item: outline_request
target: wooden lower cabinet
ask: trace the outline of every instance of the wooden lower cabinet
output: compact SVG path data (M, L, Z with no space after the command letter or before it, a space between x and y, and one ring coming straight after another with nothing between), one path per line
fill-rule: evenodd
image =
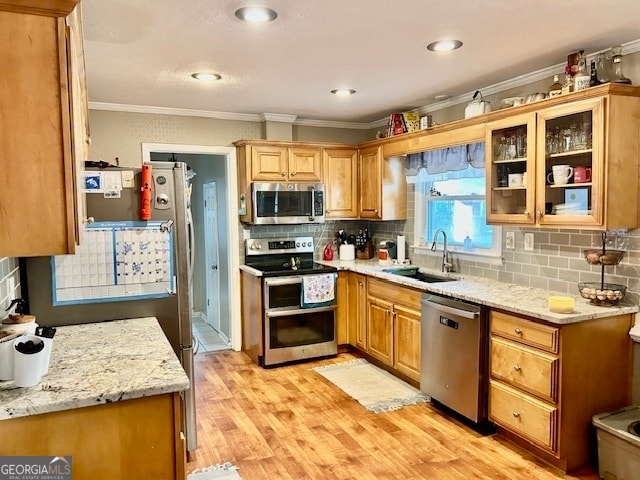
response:
M28 416L0 421L0 438L7 439L0 444L0 456L11 456L24 455L72 456L72 476L74 480L140 479L147 478L173 480L185 480L186 444L181 429L181 406L180 393L169 393L93 406Z
M489 419L498 426L499 431L563 471L572 471L597 462L595 433L592 423L593 415L617 409L629 405L631 400L632 344L628 332L632 324L631 315L621 315L561 325L548 325L529 318L495 310L490 312L490 362Z
M337 341L338 345L349 344L348 317L349 304L348 301L348 279L349 273L346 271L339 271L336 284L336 301L337 307L335 312L336 332Z
M420 328L421 314L420 309L421 291L401 286L375 278L367 278L366 298L366 308L367 341L366 348L358 347L383 363L414 380L419 381L420 375ZM357 300L362 302L362 297Z

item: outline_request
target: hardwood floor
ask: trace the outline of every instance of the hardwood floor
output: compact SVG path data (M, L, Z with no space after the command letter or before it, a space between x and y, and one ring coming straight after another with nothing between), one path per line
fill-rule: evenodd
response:
M496 435L482 436L428 404L419 404L380 414L370 412L310 368L320 365L345 361L355 358L353 354L341 354L334 358L266 369L257 366L242 352L224 351L195 356L199 446L187 466L187 471L227 461L235 464L244 480L264 480L337 479L341 480L496 479L522 480L541 479L599 479L593 471L567 476L537 460L531 455Z

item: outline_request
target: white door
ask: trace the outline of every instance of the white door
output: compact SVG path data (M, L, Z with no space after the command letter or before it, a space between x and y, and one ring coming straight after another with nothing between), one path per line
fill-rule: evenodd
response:
M206 318L208 323L218 332L220 331L219 278L218 259L218 222L217 193L216 182L211 182L203 184L205 233L205 263Z

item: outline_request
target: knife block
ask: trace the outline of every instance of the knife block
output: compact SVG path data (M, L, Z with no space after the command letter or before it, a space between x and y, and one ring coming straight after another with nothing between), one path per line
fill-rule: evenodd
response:
M374 253L373 245L372 245L371 241L367 241L365 245L363 250L360 249L360 247L356 248L356 255L357 259L361 259L363 260L370 259L373 257Z

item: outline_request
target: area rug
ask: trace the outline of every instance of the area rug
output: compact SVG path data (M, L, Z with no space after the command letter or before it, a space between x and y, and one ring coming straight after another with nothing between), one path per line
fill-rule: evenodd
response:
M242 477L237 472L238 468L229 462L227 462L222 464L214 465L196 470L187 476L187 480L242 480Z
M410 385L387 372L371 364L363 358L350 361L312 368L318 373L333 383L369 410L377 413L395 410L410 405L428 402L429 397Z

